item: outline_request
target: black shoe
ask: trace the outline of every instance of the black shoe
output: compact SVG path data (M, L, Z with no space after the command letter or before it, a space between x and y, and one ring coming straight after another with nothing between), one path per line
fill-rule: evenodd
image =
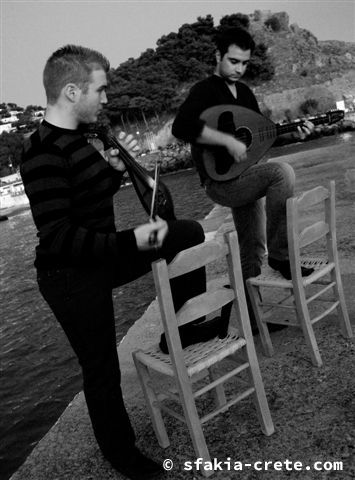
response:
M270 333L282 330L288 327L287 325L281 324L275 324L271 323L267 325L269 332ZM253 336L259 335L259 333L260 333L258 328L257 325L253 325L255 326L252 326L252 332Z
M113 467L120 473L124 474L129 480L151 480L160 478L164 471L162 466L146 456L135 447L130 453L124 452L120 458L108 459Z
M270 333L273 332L279 331L284 329L288 327L288 325L272 323L268 324L267 326Z
M229 320L233 302L230 302L221 308L221 316L219 316L207 321L197 321L179 327L179 332L182 348L185 348L190 345L202 342L206 342L218 336L221 339L225 338L228 333ZM169 354L165 333L162 333L159 346L163 353ZM225 285L224 288L230 288L230 285Z
M291 280L292 276L291 275L291 271L290 264L288 260L279 260L272 258L268 257L268 262L269 266L275 270L279 271L283 276L286 280ZM311 268L301 267L301 272L303 277L308 276L314 272L314 269Z
M185 348L190 345L202 342L206 342L216 337L223 338L227 335L228 329L228 322L226 326L219 316L207 321L197 324L189 324L179 327L179 332L182 348ZM159 346L163 353L167 354L169 353L165 334L162 333Z

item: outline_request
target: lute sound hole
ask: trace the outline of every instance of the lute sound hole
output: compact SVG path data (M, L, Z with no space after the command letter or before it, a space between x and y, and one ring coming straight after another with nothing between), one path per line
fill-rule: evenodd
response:
M252 134L250 130L246 127L240 127L236 129L234 121L233 112L229 111L225 111L218 117L218 123L217 127L219 131L233 135L237 139L245 144L248 149L252 142ZM213 149L217 157L215 168L218 175L222 175L227 173L233 164L234 160L232 156L230 156L224 147L216 147Z

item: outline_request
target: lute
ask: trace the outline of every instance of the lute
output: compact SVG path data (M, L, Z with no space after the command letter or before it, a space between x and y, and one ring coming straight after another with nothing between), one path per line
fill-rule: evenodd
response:
M239 163L235 162L224 147L205 147L201 145L193 145L192 154L197 164L202 160L207 176L216 181L226 181L237 177L251 166L261 161L278 136L295 130L305 122L301 120L285 124L276 124L263 115L241 106L229 105L219 105L206 109L199 117L210 127L232 135L247 146L247 159ZM334 123L344 118L344 113L341 109L306 118L315 125Z

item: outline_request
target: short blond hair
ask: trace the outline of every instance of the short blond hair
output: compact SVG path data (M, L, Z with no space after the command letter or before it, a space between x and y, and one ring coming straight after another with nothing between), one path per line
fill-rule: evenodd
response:
M85 91L89 83L89 78L92 71L102 69L107 73L110 68L110 64L107 58L99 52L85 47L73 45L66 45L53 53L47 61L43 73L43 81L48 103L53 104L58 100L60 93L64 86L70 83L74 83Z

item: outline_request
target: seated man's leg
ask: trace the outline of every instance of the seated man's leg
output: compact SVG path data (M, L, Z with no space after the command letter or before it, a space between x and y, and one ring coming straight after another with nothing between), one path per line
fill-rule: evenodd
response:
M161 255L170 262L179 252L204 242L204 234L202 226L197 222L189 220L178 220L169 223L169 231L167 236L161 249ZM175 278L171 280L171 285L174 304L176 312L188 299L206 291L206 279L205 268L200 268L189 273Z
M287 235L286 203L288 198L292 196L294 191L295 177L294 171L290 165L285 163L270 162L268 165L274 177L274 181L268 190L266 200L267 224L268 250L269 248L268 262L271 267L277 270L287 279L291 279L291 270L289 262ZM310 268L301 267L302 276L309 276L314 270Z
M237 232L240 248L240 253L245 294L247 303L251 326L253 334L258 333L258 329L247 287L246 279L257 276L261 273L261 267L264 254L265 256L266 235L265 222L266 224L265 213L265 208L263 199L259 199L253 203L244 206L232 208L233 217Z
M259 274L265 250L265 208L262 198L266 196L266 203L267 213L272 217L267 219L267 242L269 251L278 247L283 255L287 254L287 233L285 229L286 221L286 201L293 193L295 179L292 167L286 164L269 162L252 166L237 178L226 182L219 182L207 181L206 190L211 199L222 205L231 207L240 245L240 252L244 281L251 277ZM253 331L257 333L257 327L247 290L245 287L247 303Z
M287 199L294 195L295 175L293 169L289 164L285 163L270 162L265 165L268 167L268 174L272 180L267 190L266 195L267 234L269 257L281 260L288 260L288 255L287 229L286 210Z
M238 207L232 207L233 218L238 235L242 271L244 280L260 274L263 258L265 254L266 238L266 223L265 208L263 199L259 199L252 203Z
M168 222L169 230L167 235L161 248L157 250L141 251L137 252L132 258L126 255L122 257L119 264L112 273L113 279L113 287L125 284L138 278L151 271L151 263L160 258L165 258L169 262L181 251L204 242L204 233L202 227L198 222L191 220L176 220ZM196 295L205 291L206 287L205 269L203 268L171 281L172 291L175 309L178 310L186 300Z
M263 197L266 197L267 236L267 240L269 255L284 259L288 259L286 218L286 200L294 194L295 175L291 166L285 163L268 162L255 165L244 172L236 179L225 182L208 182L206 185L207 194L215 201L219 204L233 208L247 208Z
M115 287L136 279L150 271L152 262L160 258L165 258L169 263L181 251L204 242L204 234L202 226L197 221L187 220L176 220L174 221L169 221L169 230L161 248L157 250L141 251L136 254L134 258L125 257L122 261L119 268L113 275L114 279L113 286ZM183 304L189 299L206 291L206 279L205 268L200 268L191 272L171 280L171 288L175 311L178 311ZM183 344L190 344L192 339L197 337L195 330L192 335L191 325L186 325L179 328ZM163 333L161 347L166 354L167 350L164 333ZM205 318L203 317L194 321L193 324L202 322Z

